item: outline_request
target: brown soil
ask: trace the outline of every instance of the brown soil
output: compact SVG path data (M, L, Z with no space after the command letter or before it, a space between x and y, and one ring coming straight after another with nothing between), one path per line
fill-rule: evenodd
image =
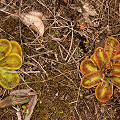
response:
M103 47L106 39L110 36L115 37L119 42L120 38L120 19L119 21L120 13L120 4L118 0L84 0L80 2L82 0L1 0L0 5L0 38L5 38L9 40L16 40L21 45L23 53L23 65L18 71L24 80L23 82L22 78L19 84L14 90L21 89L27 89L28 86L38 92L38 101L35 107L32 115L31 120L106 120L120 120L120 91L114 86L114 93L109 102L103 103L99 102L96 98L94 94L96 88L87 89L83 88L80 84L81 79L83 75L80 70L80 65L81 61L85 59L90 57L93 53L95 48L99 46ZM45 26L45 30L42 41L40 36L38 37L36 32L23 24L19 18L16 19L13 15L17 14L26 13L35 10L42 12L46 19L43 21ZM16 111L12 106L8 108L0 109L0 120L17 120ZM0 95L1 99L5 98L12 90L6 90L0 87ZM86 2L89 6L89 11L98 13L92 16L83 7ZM21 110L22 118L24 117L24 112L23 114ZM38 51L35 49L41 47ZM19 105L22 111L22 105ZM84 17L88 14L87 18Z

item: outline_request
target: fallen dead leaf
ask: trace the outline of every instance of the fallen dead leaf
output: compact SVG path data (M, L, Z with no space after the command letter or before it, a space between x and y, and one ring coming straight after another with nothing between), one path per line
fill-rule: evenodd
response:
M36 11L32 11L30 12L29 13L29 14L39 17L41 20L43 15L41 12Z
M33 12L26 13L22 13L21 15L21 19L24 24L29 27L36 31L41 37L43 36L44 32L44 25L41 19L42 18L42 14L40 12L36 12L32 11Z
M87 3L85 3L83 7L88 14L88 15L92 16L96 16L97 14L97 13L94 8L93 10L90 5Z

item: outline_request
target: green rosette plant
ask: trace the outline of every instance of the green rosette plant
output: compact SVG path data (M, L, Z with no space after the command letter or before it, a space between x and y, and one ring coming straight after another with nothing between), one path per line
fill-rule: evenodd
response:
M113 85L120 89L120 45L118 41L112 37L110 37L105 41L105 45L104 48L100 47L96 48L93 54L90 58L91 59L86 59L81 62L80 69L84 76L81 81L81 85L85 88L91 88L95 86L98 86L95 89L95 95L97 99L101 102L107 102L109 100L113 93Z
M19 82L20 78L19 79L19 74L14 72L16 70L20 68L22 64L22 51L20 45L15 41L9 41L6 39L0 39L0 84L3 88L10 89L11 89L17 86Z

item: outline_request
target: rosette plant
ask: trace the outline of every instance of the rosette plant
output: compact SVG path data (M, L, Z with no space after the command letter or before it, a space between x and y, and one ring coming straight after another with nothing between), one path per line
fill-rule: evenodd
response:
M105 102L109 100L113 93L113 85L120 89L120 45L118 41L112 37L110 37L105 41L105 45L104 48L100 47L96 48L93 54L90 58L91 59L86 59L81 62L80 69L84 76L81 81L81 85L85 88L91 88L95 86L98 86L95 89L95 95L97 99L101 102Z
M10 89L11 89L17 86L19 82L19 74L15 72L14 71L20 68L22 64L22 51L20 45L15 41L9 41L6 39L0 39L0 84L3 88Z

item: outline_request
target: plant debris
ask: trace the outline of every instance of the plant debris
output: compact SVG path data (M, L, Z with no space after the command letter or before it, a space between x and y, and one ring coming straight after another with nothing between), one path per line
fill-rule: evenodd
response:
M27 26L32 28L33 29L42 37L44 33L44 25L41 19L43 15L42 14L41 12L33 11L32 11L28 13L23 13L20 15L21 17L22 22Z
M95 92L95 86L90 89L86 89L81 85L81 81L83 77L83 73L81 72L80 67L81 62L85 59L90 59L91 55L93 55L94 51L97 47L104 47L105 41L108 37L113 37L119 41L120 41L120 28L119 21L120 5L118 0L96 0L92 1L88 0L11 0L2 0L0 3L0 39L8 39L11 41L17 41L21 47L23 52L22 57L23 63L20 69L16 71L20 76L20 81L18 85L13 89L8 90L1 87L1 92L0 96L2 101L7 97L11 99L13 97L18 98L18 97L22 98L26 95L24 99L29 98L29 102L20 105L13 106L8 108L7 107L0 109L0 119L11 119L18 120L25 119L26 114L29 116L33 110L32 116L28 117L32 120L97 120L101 120L105 119L110 120L120 120L120 92L118 88L114 86L113 89L113 94L109 101L103 103L97 100L94 94ZM29 103L31 99L34 95L29 95L35 90L37 93L37 99L38 101L33 109L28 109L30 108ZM36 21L33 16L37 17L38 20L43 27L39 29ZM110 77L109 71L106 71L106 75ZM10 96L10 93L14 95ZM35 104L30 104L33 106ZM24 23L22 19L24 19Z

